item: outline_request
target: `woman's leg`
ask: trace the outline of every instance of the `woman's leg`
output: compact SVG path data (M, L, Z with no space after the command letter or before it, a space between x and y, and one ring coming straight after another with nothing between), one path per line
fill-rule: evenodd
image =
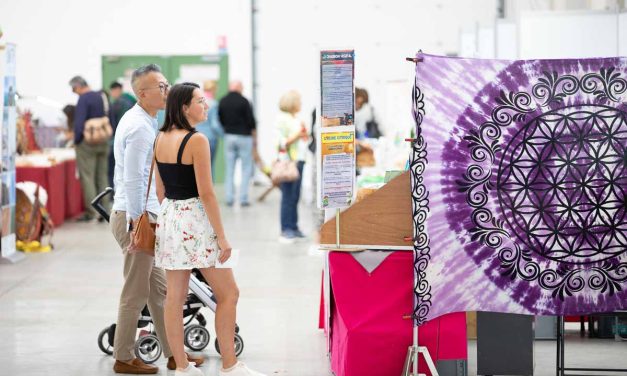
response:
M167 287L166 300L164 315L167 338L178 369L182 370L187 368L188 362L183 346L183 307L188 293L190 274L191 270L166 270Z
M225 196L227 205L232 205L234 201L234 177L235 167L237 156L237 144L236 146L237 137L234 135L225 135L224 139L225 151Z
M299 172L299 177L294 183L292 194L292 216L291 214L292 222L292 227L294 231L300 231L298 224L298 205L301 193L302 178L304 163L303 161L297 161L297 168Z
M281 230L281 234L287 230L291 230L291 202L292 190L293 182L284 182L279 185L281 192L280 216Z
M236 316L236 308L239 295L239 290L235 281L232 269L218 269L212 268L199 269L212 289L216 297L217 305L215 316L215 324L218 342L221 352L223 367L225 369L230 368L238 362L235 354L234 343Z

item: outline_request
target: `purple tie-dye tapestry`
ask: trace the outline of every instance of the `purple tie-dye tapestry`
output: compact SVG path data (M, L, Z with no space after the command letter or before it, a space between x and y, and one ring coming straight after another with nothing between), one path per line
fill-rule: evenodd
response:
M413 98L417 135L411 158L416 286L415 314L417 325L451 311L486 311L554 315L572 315L627 309L627 172L627 58L507 61L453 58L419 54Z

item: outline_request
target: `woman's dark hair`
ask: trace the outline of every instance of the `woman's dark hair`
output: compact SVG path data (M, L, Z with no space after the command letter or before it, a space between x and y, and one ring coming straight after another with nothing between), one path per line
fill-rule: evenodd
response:
M63 108L62 112L63 111L67 118L67 127L70 131L74 129L74 122L75 112L76 106L72 105L67 105Z
M185 116L183 110L183 105L190 105L193 95L194 90L201 87L197 84L188 82L185 82L171 87L168 94L166 104L166 113L164 123L159 131L166 132L174 128L183 129L189 131L193 131L192 127Z

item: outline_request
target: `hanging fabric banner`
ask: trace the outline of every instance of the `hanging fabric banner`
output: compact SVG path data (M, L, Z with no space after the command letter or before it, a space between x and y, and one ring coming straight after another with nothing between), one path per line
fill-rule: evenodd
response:
M507 61L453 58L418 54L413 99L413 114L418 128L411 158L416 286L415 316L417 325L449 312L466 311L486 311L550 315L575 315L627 309L627 58Z

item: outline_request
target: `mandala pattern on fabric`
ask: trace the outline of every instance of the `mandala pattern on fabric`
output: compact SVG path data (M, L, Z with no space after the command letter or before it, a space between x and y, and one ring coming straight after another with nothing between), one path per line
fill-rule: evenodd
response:
M627 251L627 225L625 213L627 178L624 173L626 158L627 125L624 120L624 114L614 108L601 106L575 106L548 112L531 121L515 135L505 151L499 165L496 190L504 217L518 239L527 248L544 257L557 261L576 264L589 263L606 260Z
M539 286L561 300L588 287L612 295L621 289L620 284L627 280L627 264L617 260L627 249L627 206L625 169L627 165L627 113L621 107L623 100L621 96L627 89L627 81L615 69L601 67L596 71L579 76L566 73L546 72L534 82L530 91L503 90L492 83L478 94L478 99L491 95L496 101L488 120L463 136L471 162L456 184L460 193L466 194L472 225L468 230L471 241L497 253L501 276L526 281L537 281ZM511 72L505 72L499 78L504 81ZM498 207L491 204L491 198L498 203Z

